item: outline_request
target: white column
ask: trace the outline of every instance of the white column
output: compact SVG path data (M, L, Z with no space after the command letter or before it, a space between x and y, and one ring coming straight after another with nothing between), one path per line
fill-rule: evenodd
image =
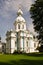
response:
M23 38L21 36L20 43L20 49L21 47L20 51L23 51Z
M11 38L11 53L14 53L15 49L15 38Z
M7 39L6 48L6 53L10 53L10 49L11 39L9 39L8 41Z
M26 52L26 38L24 36L24 52Z
M34 52L34 42L31 38L31 40L29 40L29 46L30 52Z
M26 30L26 22L24 25L24 30Z

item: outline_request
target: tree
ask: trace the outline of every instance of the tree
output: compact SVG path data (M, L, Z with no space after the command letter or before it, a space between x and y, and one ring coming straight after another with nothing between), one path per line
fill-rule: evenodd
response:
M35 31L38 33L37 38L39 39L39 43L40 41L43 45L43 0L36 0L34 3L34 5L33 3L30 9L31 18L33 19L33 23Z

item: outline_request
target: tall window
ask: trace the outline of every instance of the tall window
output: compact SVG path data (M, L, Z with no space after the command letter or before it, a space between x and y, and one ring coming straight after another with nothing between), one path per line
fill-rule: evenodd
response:
M28 46L28 40L27 42L27 48Z
M20 29L20 24L18 24L18 29Z
M17 44L15 40L15 47L17 47Z
M34 47L36 47L36 44L34 42Z
M22 25L22 29L24 29L24 25Z

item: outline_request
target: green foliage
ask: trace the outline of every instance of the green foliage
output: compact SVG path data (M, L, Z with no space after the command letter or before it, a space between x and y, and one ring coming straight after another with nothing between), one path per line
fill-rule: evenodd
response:
M33 19L33 23L35 31L38 33L38 36L37 36L40 42L43 43L43 0L36 0L34 4L33 3L30 9L31 18Z

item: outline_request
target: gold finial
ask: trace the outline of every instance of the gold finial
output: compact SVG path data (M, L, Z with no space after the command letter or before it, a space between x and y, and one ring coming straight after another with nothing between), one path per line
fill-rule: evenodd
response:
M19 9L23 8L22 7L21 3L20 5L19 3Z
M23 14L22 10L21 9L21 4L19 4L19 8L17 14L18 16Z

